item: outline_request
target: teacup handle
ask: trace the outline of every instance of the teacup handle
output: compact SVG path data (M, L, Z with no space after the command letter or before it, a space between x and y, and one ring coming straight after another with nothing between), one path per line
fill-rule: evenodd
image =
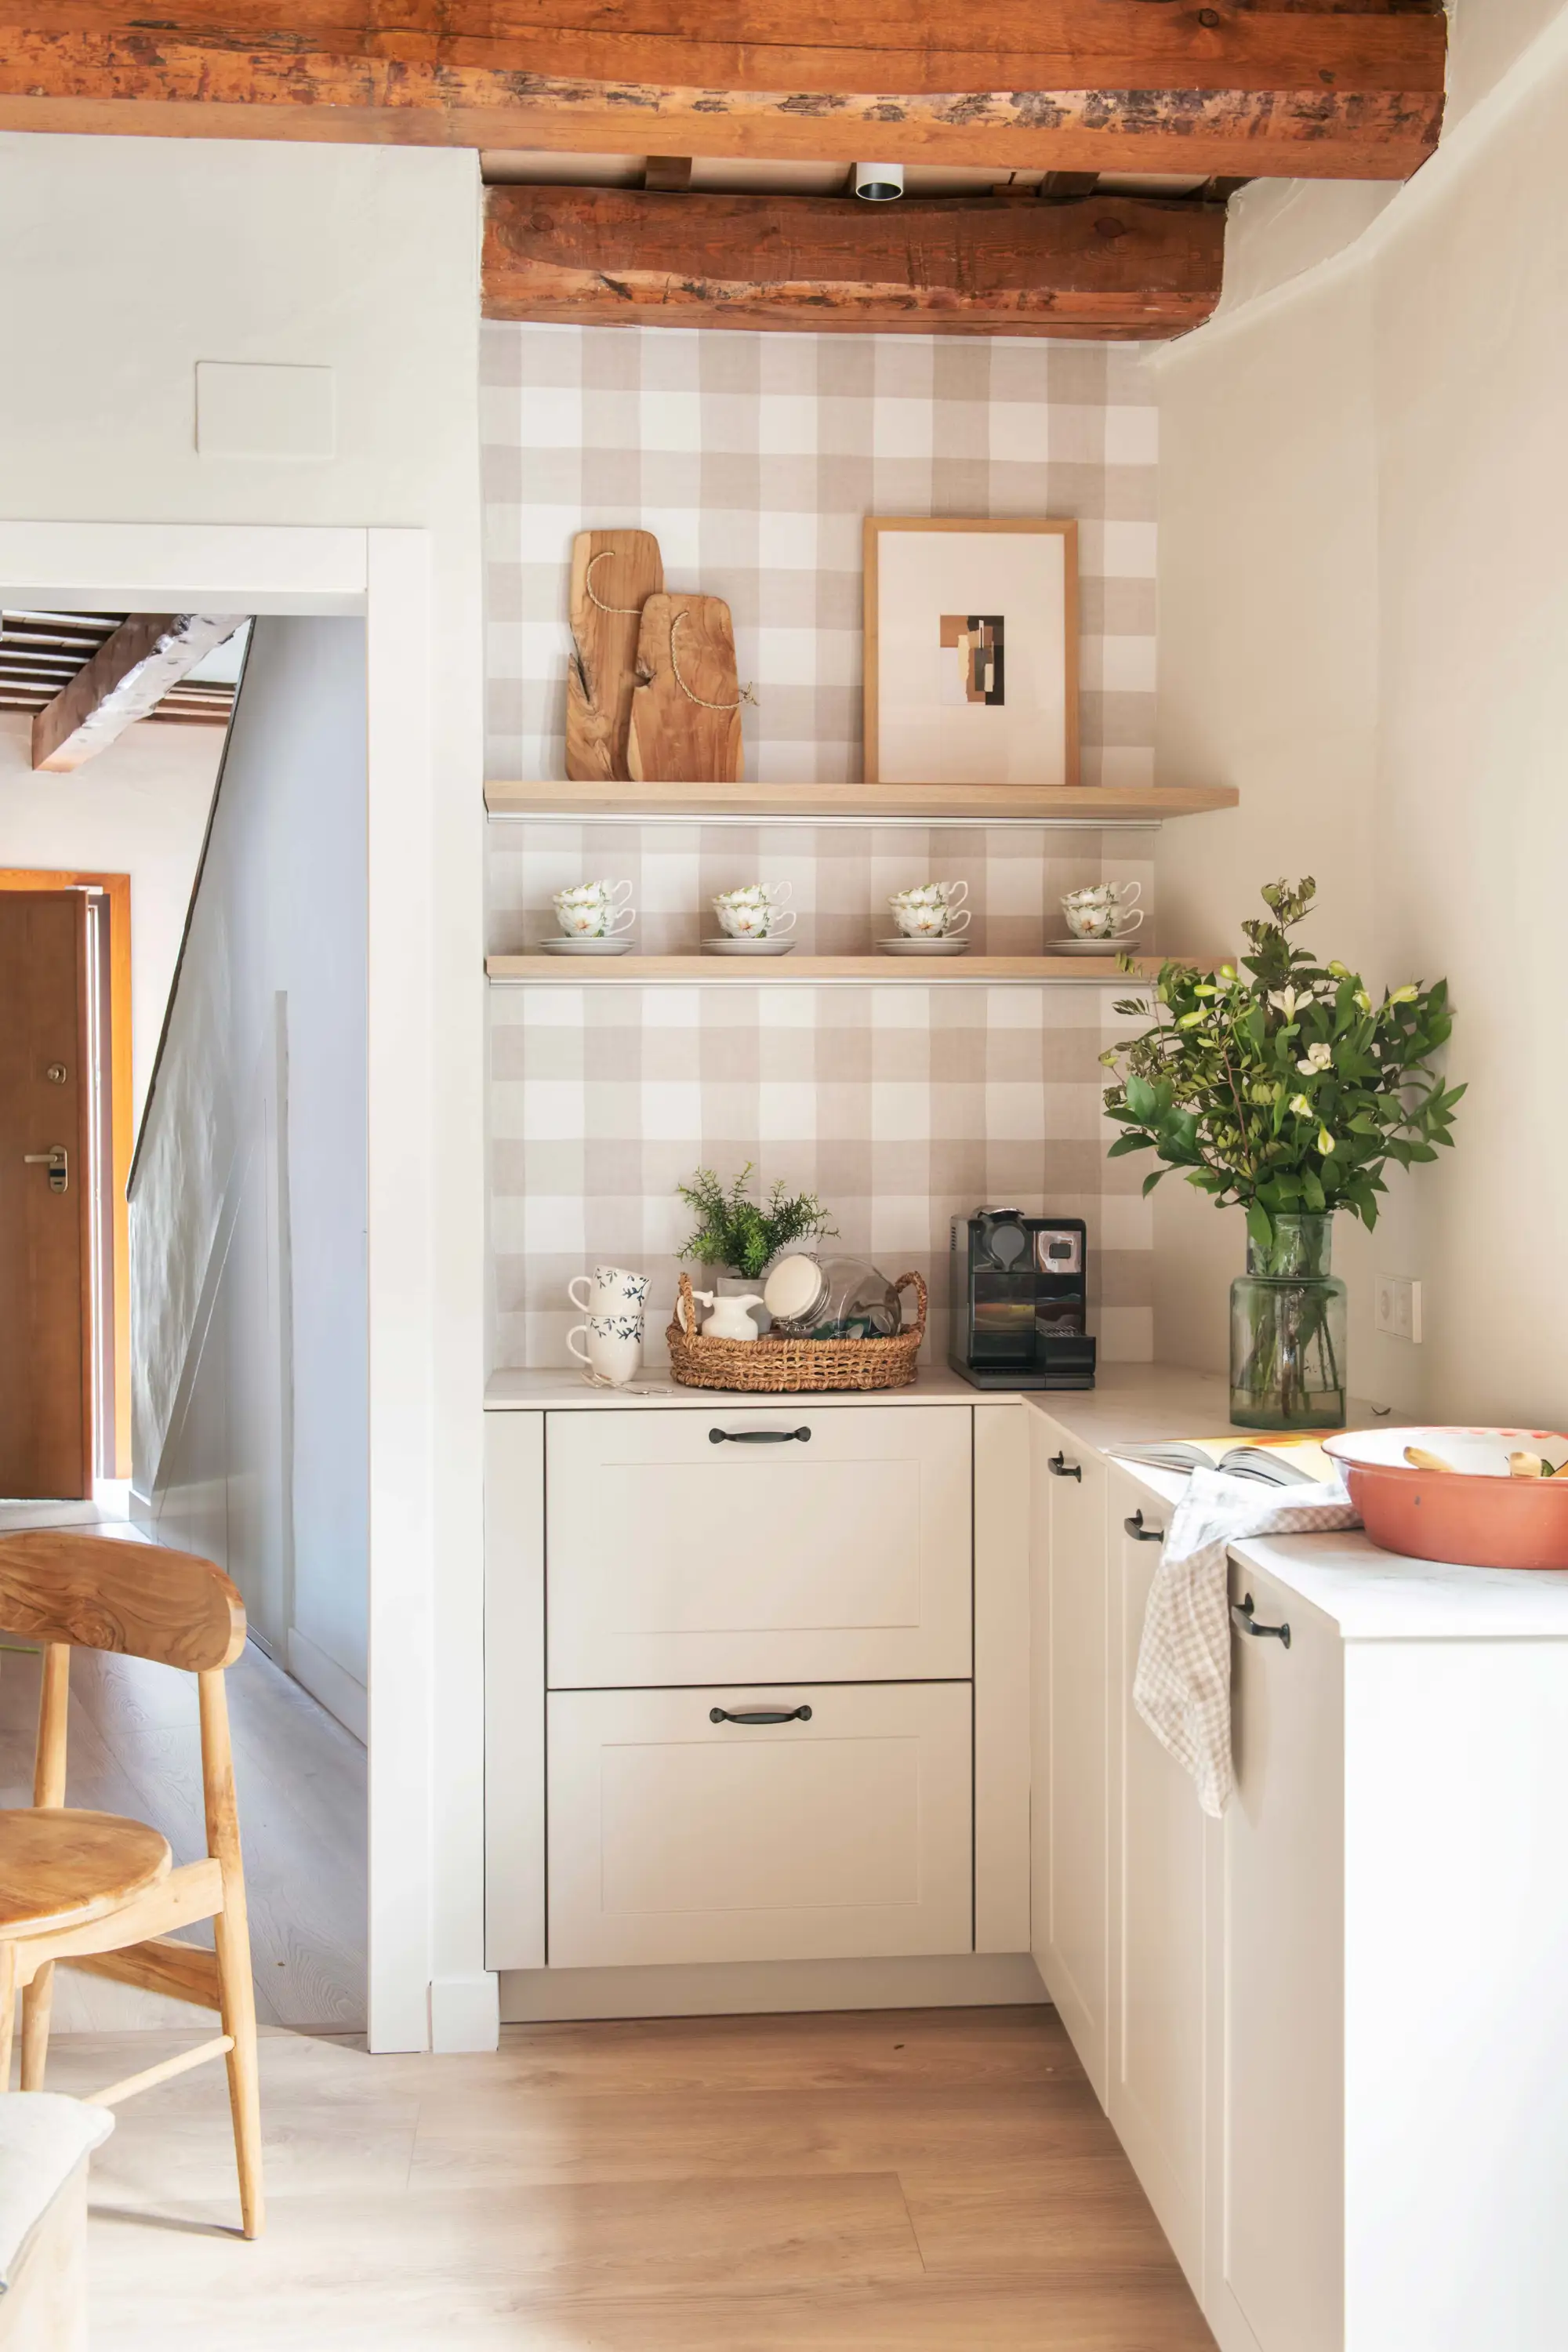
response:
M1130 919L1119 922L1112 936L1121 937L1130 936L1140 928L1144 919L1144 910L1140 908L1131 912Z
M635 909L627 904L617 907L605 923L601 937L616 937L624 929L629 929L636 919Z
M971 911L963 908L946 926L946 936L954 937L962 935L969 927L971 920Z
M578 1297L578 1285L592 1291L591 1278L584 1274L570 1279L567 1286L567 1294L571 1303L585 1315L590 1311L590 1298Z
M580 1334L586 1334L589 1327L585 1323L577 1326L568 1332L566 1341L569 1352L578 1360L585 1366L591 1365L591 1358L585 1348L579 1348L575 1343Z
M797 919L794 910L784 910L774 919L770 920L767 930L763 936L780 936L794 929Z
M1130 884L1123 886L1117 886L1116 894L1117 904L1124 908L1130 908L1134 906L1141 896L1141 883L1135 880Z
M606 903L618 908L625 906L632 895L633 886L631 880L621 880L608 886L604 893Z
M955 909L962 906L968 895L969 887L966 881L961 880L953 884L942 886L942 901L948 908Z

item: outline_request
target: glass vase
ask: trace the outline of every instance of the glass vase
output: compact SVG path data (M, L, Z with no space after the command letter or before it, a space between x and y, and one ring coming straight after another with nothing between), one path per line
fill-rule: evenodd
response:
M1346 1397L1346 1286L1331 1273L1331 1215L1300 1213L1277 1216L1273 1244L1266 1247L1248 1235L1247 1273L1232 1284L1230 1312L1230 1410L1233 1423L1246 1428L1272 1431L1340 1428L1344 1425Z

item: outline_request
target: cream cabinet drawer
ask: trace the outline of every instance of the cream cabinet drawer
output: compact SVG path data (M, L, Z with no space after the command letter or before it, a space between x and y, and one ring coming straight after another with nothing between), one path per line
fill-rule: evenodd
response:
M548 1675L554 1689L758 1680L967 1677L971 1670L971 1411L963 1407L808 1407L787 1398L760 1409L720 1400L703 1409L551 1413L547 1429Z
M557 1692L548 1701L548 1959L552 1967L953 1953L972 1948L971 1693L967 1683ZM784 1716L783 1722L732 1722L732 1715Z

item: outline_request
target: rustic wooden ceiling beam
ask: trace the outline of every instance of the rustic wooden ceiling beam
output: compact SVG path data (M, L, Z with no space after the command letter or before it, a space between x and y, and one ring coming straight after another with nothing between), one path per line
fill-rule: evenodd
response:
M509 184L488 189L482 280L484 315L495 319L621 324L961 333L1151 340L1184 332L1210 315L1221 289L1224 209L1188 202L1101 196L1069 205L960 198L867 205L852 199L700 194L670 196L633 190Z
M103 750L136 720L149 716L169 690L211 650L240 626L242 615L132 615L103 643L97 653L34 719L31 739L31 767L56 772L71 772Z
M860 157L1010 170L1404 178L1435 146L1442 108L1446 28L1436 0L977 0L957 11L927 0L874 0L837 12L824 0L748 0L722 11L689 0L410 0L394 12L378 0L167 0L168 12L132 20L110 0L0 0L0 127L851 161Z

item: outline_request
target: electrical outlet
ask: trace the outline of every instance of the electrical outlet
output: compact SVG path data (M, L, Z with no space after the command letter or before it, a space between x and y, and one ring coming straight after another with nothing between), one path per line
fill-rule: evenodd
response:
M1380 1274L1376 1278L1374 1317L1376 1331L1419 1345L1422 1339L1422 1285L1415 1279Z

